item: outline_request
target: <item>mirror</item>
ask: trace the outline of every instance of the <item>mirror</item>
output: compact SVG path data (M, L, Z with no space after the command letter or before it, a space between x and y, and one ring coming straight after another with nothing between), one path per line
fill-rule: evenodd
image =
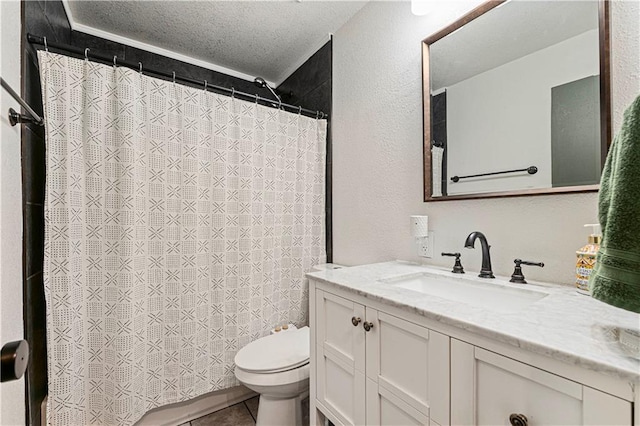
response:
M447 27L423 41L424 161L424 183L425 201L513 196L570 192L597 191L601 173L610 140L608 1L511 1L488 1Z

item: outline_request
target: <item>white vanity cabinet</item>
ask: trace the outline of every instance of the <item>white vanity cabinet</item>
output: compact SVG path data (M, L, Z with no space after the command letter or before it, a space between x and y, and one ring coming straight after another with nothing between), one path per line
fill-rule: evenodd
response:
M632 425L632 403L576 382L455 339L451 339L451 424L456 425L570 425Z
M521 426L548 425L640 425L634 414L635 387L627 381L569 364L479 336L461 328L450 326L399 307L386 304L384 300L373 300L365 294L355 294L325 283L310 280L311 372L311 424L321 426L326 418L338 425L517 425Z
M322 290L315 290L315 355L312 366L315 370L314 390L316 402L323 412L337 424L352 425L421 425L449 423L449 338L419 325Z

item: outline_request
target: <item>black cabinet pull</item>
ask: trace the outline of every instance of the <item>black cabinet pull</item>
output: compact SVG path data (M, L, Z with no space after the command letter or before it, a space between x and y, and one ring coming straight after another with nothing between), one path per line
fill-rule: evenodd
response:
M360 317L354 317L356 316L352 317L351 321L354 327L355 326L356 326L362 321Z
M368 332L373 328L374 324L370 322L364 322L363 324L364 330Z

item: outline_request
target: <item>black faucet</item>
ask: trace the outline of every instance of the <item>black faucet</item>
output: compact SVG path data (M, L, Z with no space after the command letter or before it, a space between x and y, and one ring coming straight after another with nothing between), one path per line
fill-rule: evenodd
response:
M474 248L474 246L476 239L480 239L481 244L482 256L482 265L479 277L484 278L496 278L493 274L490 256L490 247L484 234L478 231L475 231L468 235L465 242L465 248Z

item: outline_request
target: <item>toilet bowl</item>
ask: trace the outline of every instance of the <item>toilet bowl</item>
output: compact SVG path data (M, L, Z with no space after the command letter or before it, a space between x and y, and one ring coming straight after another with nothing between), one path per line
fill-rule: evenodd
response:
M310 343L308 326L300 329L283 332L260 338L241 349L235 356L235 375L242 384L260 394L260 399L256 426L289 426L300 425L302 420L301 400L308 395L309 385L309 353Z

